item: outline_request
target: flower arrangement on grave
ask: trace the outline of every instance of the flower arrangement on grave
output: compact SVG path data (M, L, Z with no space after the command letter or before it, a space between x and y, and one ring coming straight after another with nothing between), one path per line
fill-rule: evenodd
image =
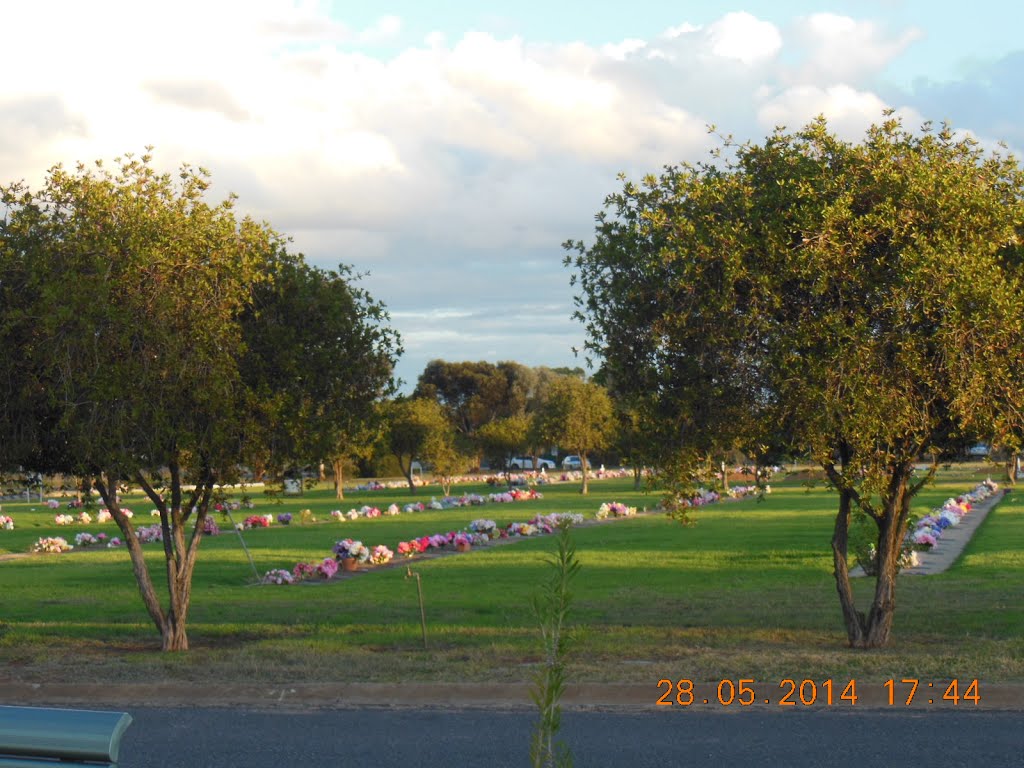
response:
M136 535L141 543L163 542L163 533L161 525L155 524L148 526L141 526L135 530Z
M34 553L60 553L69 551L75 547L69 543L62 537L40 537L32 546L31 551Z
M510 536L526 537L535 535L540 531L535 524L515 522L507 526L506 530Z
M391 561L394 555L394 552L384 545L378 545L373 548L370 557L370 562L375 565L382 565Z
M82 532L75 535L75 546L83 548L94 546L103 545L106 541L107 537L105 533L92 534L87 532Z
M732 486L726 491L726 495L731 498L740 499L750 495L755 495L761 491L756 485L735 485L737 486ZM766 488L765 493L767 493L771 490Z
M910 534L912 543L922 549L929 549L937 544L938 539L930 529L922 528L918 528Z
M5 515L0 515L0 529L9 530L13 530L15 526L13 518L9 516Z
M493 537L496 533L498 528L494 520L487 519L478 519L471 522L468 527L468 530L473 533L477 533Z
M634 516L638 513L636 507L630 507L622 503L616 502L602 503L595 515L596 519L602 520L611 517L625 517Z
M361 541L350 539L345 539L337 542L333 548L334 553L338 559L346 559L351 558L364 563L370 560L370 551Z
M292 520L292 515L289 513L282 513L277 516L278 522L283 525L289 525Z
M317 570L317 566L313 564L300 562L295 565L293 571L293 580L300 581L311 578L316 575Z
M75 519L74 517L68 514L57 514L54 519L56 525L61 526L65 526L70 525L74 523Z
M988 479L969 492L957 497L947 499L941 507L934 509L927 515L916 522L913 530L907 534L906 542L920 550L927 550L937 545L946 529L960 524L964 516L972 510L972 505L991 497L999 488L997 484Z
M418 538L407 541L399 542L397 546L397 553L404 557L412 557L425 551L425 547Z
M316 574L325 580L328 580L334 577L339 567L336 559L329 557L325 557L316 567Z
M264 584L291 584L296 580L291 572L283 569L273 569L266 572L261 581Z
M208 515L203 522L203 534L214 536L220 534L220 530L218 525L214 518Z

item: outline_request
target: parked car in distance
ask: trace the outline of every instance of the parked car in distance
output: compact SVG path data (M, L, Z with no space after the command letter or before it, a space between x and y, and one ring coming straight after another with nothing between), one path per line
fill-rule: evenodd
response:
M532 457L517 457L510 460L509 465L512 469L530 470L534 469L534 461ZM555 469L556 465L553 461L545 459L538 458L536 465L538 472L541 468L550 469Z
M569 470L578 470L582 469L582 464L580 456L576 455L567 455L562 462L562 469ZM588 460L587 465L588 469L590 468L590 464Z

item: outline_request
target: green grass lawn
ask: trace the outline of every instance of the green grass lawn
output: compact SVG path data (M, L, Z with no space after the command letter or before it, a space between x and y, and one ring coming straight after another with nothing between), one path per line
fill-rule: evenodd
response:
M721 678L846 677L881 680L891 677L980 678L988 682L1024 681L1024 506L1013 493L989 516L955 567L940 576L900 578L893 638L888 649L866 652L847 649L833 580L829 545L836 497L821 486L809 490L796 479L775 483L768 499L721 503L695 511L696 526L683 527L658 514L581 527L574 534L582 569L574 586L573 620L579 625L571 671L574 680L654 682L661 677L712 680ZM540 654L529 598L546 574L554 536L407 563L421 574L426 603L430 648L422 650L415 582L406 578L406 564L372 570L334 583L257 587L237 538L224 523L222 535L204 539L196 572L189 626L193 650L186 654L160 654L157 634L143 610L125 550L77 551L63 555L17 557L0 562L0 658L12 679L289 681L526 680ZM329 522L329 510L429 499L436 490L352 492L340 503L326 489L278 504L257 496L255 513L312 510L318 523L248 531L244 535L260 572L328 556L335 540L351 536L371 546L464 527L473 519L484 516L502 524L554 511L576 511L591 518L602 501L654 508L658 497L637 493L626 479L593 482L590 497L581 497L575 484L544 486L542 500L413 513L362 521ZM117 533L114 524L57 527L51 511L38 504L4 503L2 512L15 518L17 529L0 532L0 553L24 553L39 536L61 535L71 540L78 531ZM920 513L985 478L976 465L947 471L917 499ZM148 522L149 503L130 498L137 522ZM160 545L150 545L154 576L160 578ZM866 606L872 584L858 579L857 596ZM493 488L460 485L458 492L489 493Z

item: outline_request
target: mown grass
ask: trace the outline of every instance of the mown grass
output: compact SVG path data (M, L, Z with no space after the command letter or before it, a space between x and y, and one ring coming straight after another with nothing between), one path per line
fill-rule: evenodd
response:
M794 479L775 484L768 499L723 503L696 511L694 527L682 527L657 514L578 528L574 534L582 569L574 584L573 619L579 626L571 672L573 680L653 682L661 677L715 680L720 678L857 677L981 678L989 682L1024 682L1024 504L1012 493L984 523L956 565L944 575L900 578L894 637L887 649L868 652L846 649L828 550L836 497L822 487L808 489ZM173 679L271 682L526 680L540 652L529 597L545 574L554 537L531 539L457 555L407 563L423 576L430 648L422 650L415 585L402 565L358 574L337 583L275 587L251 585L252 572L235 536L227 530L204 541L195 577L188 654L161 655L155 630L144 613L124 550L83 551L57 556L32 556L0 561L0 657L11 678L99 680ZM544 487L544 500L425 512L343 523L327 522L329 509L428 500L430 491L413 496L401 491L356 492L337 503L325 489L279 505L257 498L257 513L311 509L321 522L245 532L259 571L323 558L337 539L352 536L372 545L463 527L476 517L489 517L502 524L553 511L593 513L603 500L654 508L658 498L633 491L629 479L595 482L588 498L570 484ZM0 551L25 552L39 536L115 530L113 525L56 527L52 511L24 503L3 505L19 527L0 533ZM976 464L947 471L917 499L921 513L985 477ZM159 546L148 544L157 581L161 576ZM859 579L855 589L866 605L872 584ZM149 504L129 501L142 522ZM493 490L481 486L459 488L460 492Z

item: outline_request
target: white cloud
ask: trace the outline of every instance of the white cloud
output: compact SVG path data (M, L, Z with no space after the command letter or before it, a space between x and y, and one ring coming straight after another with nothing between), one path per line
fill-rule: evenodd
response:
M749 13L727 13L721 20L709 26L707 32L711 52L718 57L739 61L748 66L773 58L779 51L782 45L782 37L773 23L759 20Z
M395 49L412 24L390 15L362 25L330 15L327 3L298 0L182 0L173 7L125 1L17 3L6 9L0 40L9 61L33 62L0 83L0 151L4 179L38 179L51 164L112 157L154 144L156 161L169 169L184 161L212 169L216 195L238 192L240 206L295 237L295 246L328 267L343 261L373 272L365 287L390 305L400 330L407 323L417 355L468 357L498 348L504 359L564 365L583 332L570 320L571 294L559 244L567 238L587 237L605 195L615 190L618 170L636 178L670 163L705 159L710 122L739 139L761 140L777 123L796 128L823 112L842 136L855 139L891 105L920 123L902 99L880 94L873 79L921 33L915 30L890 30L868 20L821 14L780 26L747 13L729 13L706 25L681 21L649 41L633 37L593 46L580 43L536 45L526 38L477 32L416 34L423 41L388 55L370 53L378 42ZM524 330L525 306L543 321L544 331ZM491 313L479 312L481 297L487 297Z
M869 20L856 20L850 17L827 13L820 13L796 20L793 26L794 49L805 52L805 57L797 77L802 83L826 84L839 82L848 83L883 71L889 63L923 35L920 29L914 28L904 30L894 36L876 22Z
M628 57L636 52L645 50L647 47L647 42L643 40L630 38L615 44L607 44L601 47L601 53L612 59L619 61L623 61Z
M801 127L820 115L825 115L834 131L847 138L860 137L871 124L879 121L887 105L874 94L856 90L844 84L821 88L809 84L790 88L761 105L758 111L758 123L766 133L778 126L785 126L791 130Z

